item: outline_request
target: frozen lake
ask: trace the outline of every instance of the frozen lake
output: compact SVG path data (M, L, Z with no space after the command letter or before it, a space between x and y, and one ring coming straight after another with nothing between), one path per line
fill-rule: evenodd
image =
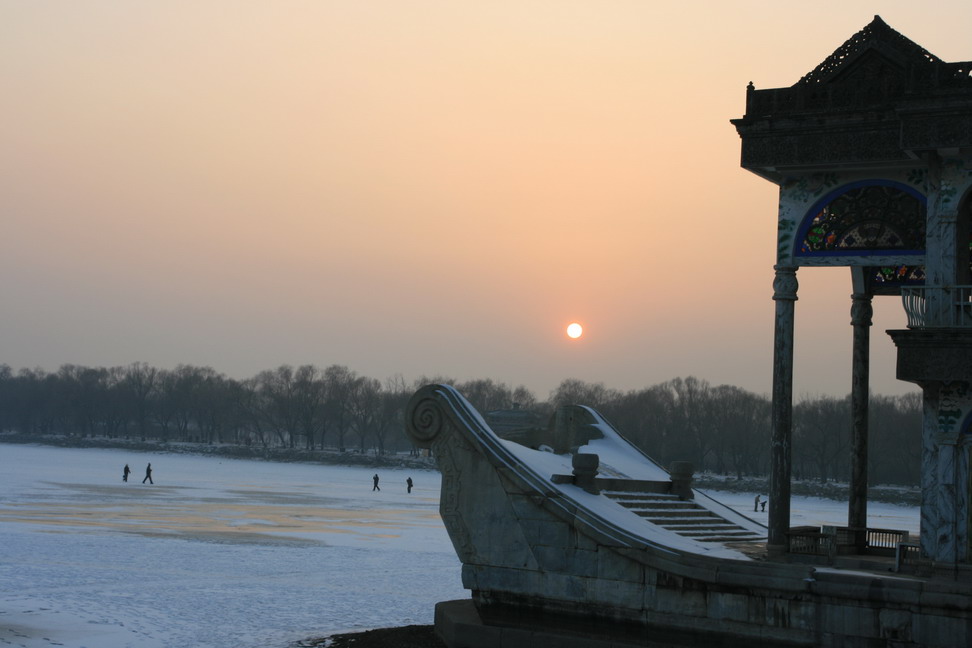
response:
M195 456L0 444L0 634L0 645L31 646L61 645L86 648L199 646L210 648L268 648L338 631L431 622L435 601L469 596L460 583L460 566L437 512L440 477L433 471L381 470L380 491L372 491L372 469L247 461ZM141 485L146 462L152 462L154 485ZM120 479L126 461L134 471L128 484ZM405 479L411 475L416 486L406 494Z
M0 646L94 648L199 646L206 648L284 648L295 641L357 629L431 623L436 601L469 597L460 582L460 566L437 512L440 481L438 472L380 469L380 491L372 491L374 469L249 461L187 455L0 444ZM792 524L845 524L846 506L827 500L794 497ZM871 503L871 525L917 531L918 509ZM766 514L752 512L754 494L707 492L764 523ZM141 484L147 462L152 462L154 485ZM120 477L126 462L134 470L127 484ZM411 494L406 493L405 481L410 475L416 484Z

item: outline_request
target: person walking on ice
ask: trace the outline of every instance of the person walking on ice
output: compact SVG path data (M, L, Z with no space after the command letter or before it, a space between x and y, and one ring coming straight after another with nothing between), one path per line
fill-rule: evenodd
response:
M407 492L410 493L413 487L413 482L411 478L412 477L408 477L406 481L407 487Z
M377 473L373 476L373 491L379 491L381 490L378 484L379 484L379 477Z
M759 511L760 499L760 495L756 493L754 507L754 512L758 512Z
M147 480L150 484L154 484L152 477L152 472L151 463L148 463L145 476L143 479L143 485Z
M128 477L131 472L131 470L128 464L127 463L124 467L123 472L123 482L127 482L128 481Z

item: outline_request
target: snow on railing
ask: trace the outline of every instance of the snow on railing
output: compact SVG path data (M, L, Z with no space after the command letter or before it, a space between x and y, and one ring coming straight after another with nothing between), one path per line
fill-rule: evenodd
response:
M960 286L916 287L902 287L902 299L907 318L907 328L972 328L972 286L964 285Z

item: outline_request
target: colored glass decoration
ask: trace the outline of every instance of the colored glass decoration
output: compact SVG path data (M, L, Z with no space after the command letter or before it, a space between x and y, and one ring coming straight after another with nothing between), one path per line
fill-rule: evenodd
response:
M925 235L925 208L921 198L898 187L882 184L870 184L849 189L830 200L815 215L806 231L799 253L803 256L821 252L830 253L849 253L887 250L904 251L923 251Z

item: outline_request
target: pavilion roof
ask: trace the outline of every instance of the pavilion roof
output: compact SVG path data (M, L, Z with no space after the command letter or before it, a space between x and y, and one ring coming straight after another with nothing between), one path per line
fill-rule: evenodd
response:
M789 171L833 169L839 167L867 168L908 165L924 151L972 148L972 61L947 63L890 27L877 15L872 21L792 86L758 90L750 82L746 97L746 115L733 121L743 141L741 166L772 180Z
M815 68L799 80L796 85L808 85L827 82L838 76L843 69L851 67L858 58L870 50L875 50L902 66L922 66L946 64L945 62L922 47L887 25L880 16L876 15L870 23L850 38Z

